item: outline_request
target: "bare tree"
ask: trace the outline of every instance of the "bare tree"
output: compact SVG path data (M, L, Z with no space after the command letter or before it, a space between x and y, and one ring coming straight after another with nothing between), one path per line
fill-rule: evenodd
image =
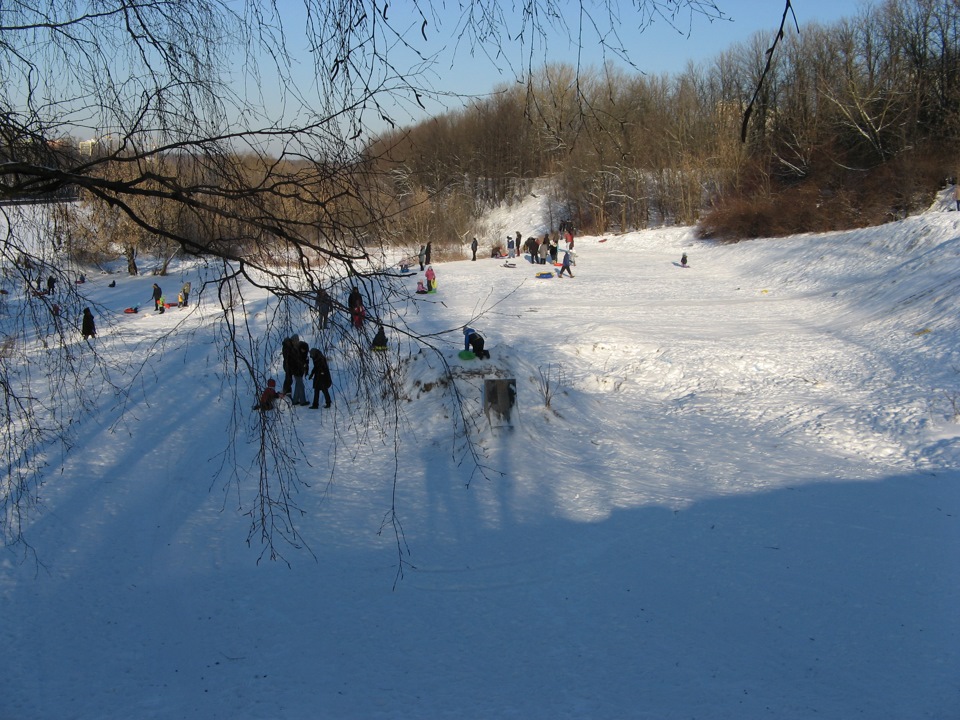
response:
M627 57L618 35L622 3L640 27L660 17L682 32L695 14L721 18L717 5L706 0L579 0L575 22L559 0L526 0L518 6L522 22L518 31L497 0L463 0L456 27L440 29L440 6L430 0L413 4L415 27L391 19L392 5L374 0L303 0L295 16L285 16L275 1L182 0L173 4L151 0L52 0L42 3L4 3L0 21L0 201L80 196L109 224L138 239L124 244L130 268L148 242L159 250L160 266L172 250L206 258L214 277L209 288L220 298L225 370L235 395L235 421L248 405L247 392L263 384L266 363L297 313L308 312L316 286L351 279L376 298L380 319L413 336L391 313L395 292L378 244L392 210L377 191L376 166L362 150L375 124L396 125L398 116L437 97L428 79L437 69L429 41L445 32L459 49L501 62L519 55L506 50L519 42L526 52L510 69L524 80L533 73L548 30L563 30L577 44L595 30L605 51ZM79 381L66 411L43 401L47 377L64 382L94 373L125 379L113 389L121 398L130 393L131 376L109 375L110 360L92 349L79 360L67 339L72 327L52 308L50 297L30 293L17 314L2 317L2 335L13 343L41 342L51 351L39 359L55 368L24 374L15 352L0 359L3 531L5 541L22 539L20 519L38 494L41 448L59 438L69 446L69 417L94 403ZM260 486L251 515L251 533L274 558L282 542L301 547L293 489L299 480L290 458L297 450L290 428L263 426L260 438ZM63 268L52 247L34 244L27 213L10 210L0 260L21 291L39 268ZM378 411L382 374L372 372L363 347L357 342L349 359L360 399L368 401L370 423L392 423L399 415ZM269 290L279 301L266 338L255 338L243 315L245 283ZM297 85L294 68L307 57L313 69L308 85ZM68 285L70 307L86 304L82 286ZM80 146L67 140L77 135L94 139ZM226 477L233 475L227 449L224 462Z

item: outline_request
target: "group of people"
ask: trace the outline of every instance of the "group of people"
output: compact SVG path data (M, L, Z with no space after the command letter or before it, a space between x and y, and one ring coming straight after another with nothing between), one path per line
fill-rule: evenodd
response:
M435 293L437 290L437 285L436 274L432 267L433 266L427 266L425 273L426 285L423 280L418 280L417 284L416 293L419 294Z
M550 233L546 233L541 240L532 236L523 241L521 231L516 231L515 236L506 236L506 257L508 261L525 253L529 255L530 264L556 264L559 256L559 236L564 239L566 250L573 251L574 241L572 224L565 222L561 222L561 231L558 237L552 238ZM490 257L500 257L500 246L494 246L494 252Z
M332 378L327 358L319 348L310 349L307 343L295 334L283 340L281 349L284 378L281 392L276 391L276 381L270 378L255 409L264 410L272 409L277 398L290 396L293 405L308 406L312 409L319 409L319 395L323 394L326 409L332 406L330 391L332 384ZM304 381L305 377L312 380L313 392L313 403L307 402ZM310 369L311 359L313 364Z
M153 283L152 298L155 308L155 312L163 313L167 306L163 291L157 283ZM186 281L178 294L178 300L177 307L187 307L188 305L191 288L191 281Z
M418 255L418 259L420 267L420 271L423 272L427 266L431 265L432 247L432 243L428 241L425 245L421 245Z

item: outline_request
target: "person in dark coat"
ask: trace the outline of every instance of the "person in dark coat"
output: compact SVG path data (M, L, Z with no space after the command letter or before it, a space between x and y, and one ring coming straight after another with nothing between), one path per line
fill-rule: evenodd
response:
M81 329L81 333L84 340L91 338L96 337L96 330L95 321L91 311L88 307L83 310Z
M352 311L355 307L362 304L362 296L359 290L356 286L353 286L348 296L348 309Z
M387 348L387 339L384 328L380 325L372 341L371 346L373 350L380 351L385 351Z
M485 350L485 343L484 339L476 330L468 326L463 327L464 341L464 350L471 350L477 358L481 359L490 357L489 351Z
M320 330L328 328L329 315L333 308L332 300L327 292L324 288L320 287L317 292L316 303L316 308L318 315Z
M296 346L299 341L297 334L283 340L281 348L282 362L282 368L284 372L282 391L285 396L291 393L293 385L293 371L296 361L295 355L296 351Z
M476 261L476 255L478 248L478 243L477 238L474 237L471 244L472 256L472 261Z
M366 315L366 311L363 302L361 293L355 285L348 296L348 308L350 312L352 324L358 329L362 327Z
M530 257L530 261L533 265L538 263L538 243L534 237L528 237L524 246L526 251Z
M155 312L162 312L161 302L163 295L162 291L158 284L154 283L153 285L152 298L155 304Z
M571 259L571 255L569 251L565 251L560 271L558 273L558 277L562 277L563 273L565 272L572 278L574 277L570 269Z
M55 289L56 279L53 275L50 275L47 280L47 294L53 294Z
M425 249L425 256L424 260L426 265L428 266L431 264L432 248L432 242L427 242Z
M311 409L319 409L319 396L322 391L325 399L325 408L331 407L331 399L329 391L332 385L332 377L327 360L323 353L318 348L314 348L310 351L310 355L313 361L313 368L309 376L313 381L314 397Z
M299 405L304 406L309 405L305 393L304 379L309 370L309 346L304 340L298 340L295 345L292 357L291 373L293 376L293 388L292 401L293 405Z

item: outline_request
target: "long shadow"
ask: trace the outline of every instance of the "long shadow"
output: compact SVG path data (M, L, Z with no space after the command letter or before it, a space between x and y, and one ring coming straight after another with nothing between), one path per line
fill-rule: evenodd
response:
M254 567L249 554L238 550L208 561L203 546L169 557L150 581L124 564L116 566L84 555L83 565L62 576L33 576L8 565L3 568L0 670L9 681L0 705L0 716L17 718L72 717L247 717L253 700L263 708L284 708L283 717L776 718L953 718L960 710L960 615L956 611L960 597L960 473L938 475L904 475L863 482L799 482L788 488L699 500L684 509L646 506L614 511L604 521L576 522L544 512L504 517L489 515L484 494L428 480L437 504L405 520L416 536L416 565L393 592L388 544L334 542L320 548L318 568Z

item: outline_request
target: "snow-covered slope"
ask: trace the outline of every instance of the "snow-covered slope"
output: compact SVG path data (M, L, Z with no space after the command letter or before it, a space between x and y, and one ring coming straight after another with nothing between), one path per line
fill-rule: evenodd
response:
M134 316L102 314L98 347L121 369L144 362L149 370L123 404L105 388L91 414L79 418L73 448L47 472L43 507L26 529L41 566L14 546L0 558L0 718L713 718L954 718L960 715L960 583L956 569L960 554L960 325L960 216L943 201L926 214L880 228L724 245L698 242L689 228L670 228L576 241L575 279L536 279L534 265L486 259L438 264L439 294L415 296L402 309L412 327L435 336L443 358L391 336L391 351L375 360L406 389L398 434L373 434L334 346L329 348L335 379L332 411L285 407L276 422L303 440L300 530L313 551L288 552L292 564L256 562L261 548L246 545L255 424L223 392L213 304L202 296L196 310ZM545 198L533 198L489 217L488 247L505 232L543 233ZM152 278L96 277L90 290L103 308L119 309L147 297ZM483 379L515 378L518 401L509 427L481 412ZM469 321L487 337L491 361L461 361L462 325ZM458 416L444 364L450 365L467 414ZM393 507L405 533L399 544L385 516ZM171 285L189 277L199 287L201 268L184 266ZM264 297L249 312L253 325L263 320ZM304 337L324 344L303 318ZM677 267L683 251L692 267Z

